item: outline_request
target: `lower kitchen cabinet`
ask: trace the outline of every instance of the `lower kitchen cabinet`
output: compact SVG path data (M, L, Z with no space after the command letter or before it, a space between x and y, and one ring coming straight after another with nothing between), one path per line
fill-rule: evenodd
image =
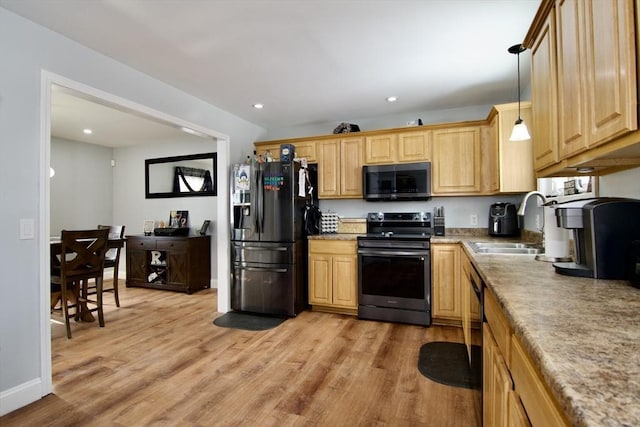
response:
M546 427L554 426L566 426L570 425L555 399L549 391L520 341L513 332L493 293L485 288L484 297L484 308L486 321L483 325L483 427L522 426Z
M459 244L443 244L431 243L432 269L432 316L434 324L453 324L460 325L462 316L461 276L460 272L461 258L461 249Z
M308 280L309 284L309 304L313 306L314 310L338 312L357 315L357 297L358 293L357 272L357 242L353 240L346 241L324 240L309 240Z
M190 294L210 286L211 269L210 236L169 237L149 236L127 236L126 246L127 270L126 287L141 287L185 292Z

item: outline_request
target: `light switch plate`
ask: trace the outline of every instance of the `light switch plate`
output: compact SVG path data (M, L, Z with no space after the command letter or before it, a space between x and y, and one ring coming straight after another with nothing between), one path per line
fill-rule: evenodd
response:
M20 240L35 239L35 226L34 219L20 219Z

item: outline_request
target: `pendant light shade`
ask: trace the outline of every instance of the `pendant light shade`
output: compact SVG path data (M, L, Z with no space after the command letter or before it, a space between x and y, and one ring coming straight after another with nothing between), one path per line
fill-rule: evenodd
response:
M521 117L521 110L520 106L521 102L520 73L520 64L519 57L520 53L527 49L521 44L512 45L508 50L509 53L517 55L517 71L518 93L518 118L515 122L514 127L512 133L510 137L510 141L525 141L531 138L526 125L524 121Z
M525 141L531 138L524 120L518 119L515 123L511 135L509 139L511 141Z

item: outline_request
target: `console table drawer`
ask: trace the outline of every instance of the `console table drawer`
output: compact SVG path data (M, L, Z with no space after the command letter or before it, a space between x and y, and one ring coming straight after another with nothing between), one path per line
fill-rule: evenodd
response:
M156 249L159 250L168 250L183 251L187 248L188 244L188 242L184 241L157 241Z

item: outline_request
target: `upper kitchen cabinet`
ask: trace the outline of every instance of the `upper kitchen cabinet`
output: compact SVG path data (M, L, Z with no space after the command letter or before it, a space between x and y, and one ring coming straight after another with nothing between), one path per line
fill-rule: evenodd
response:
M515 122L519 116L518 103L512 103L494 106L489 116L489 124L487 133L483 135L482 150L482 193L523 193L537 189L533 168L533 153L532 144L536 137L532 131L532 139L525 141L510 141L509 138ZM532 124L531 102L522 102L520 106L520 117L528 124Z
M284 140L283 141L273 142L256 142L255 144L258 155L264 155L268 152L270 154L274 161L279 161L280 155L280 145L288 143L294 145L295 149L295 157L300 158L306 158L309 163L317 163L316 146L316 141L306 141L292 140L288 141Z
M429 161L431 157L430 135L430 131L426 130L405 132L398 132L370 135L365 138L365 164L386 164Z
M467 126L433 130L432 195L447 195L480 194L482 190L481 175L481 125Z
M543 0L524 43L532 52L532 94L535 141L534 146L535 166L538 176L573 175L577 168L595 168L595 174L604 174L640 165L640 135L638 131L637 80L636 60L637 56L637 17L633 0L590 1L586 0Z
M395 162L396 158L397 145L398 137L396 133L389 133L387 134L383 134L367 136L365 139L365 164L390 164Z
M362 179L363 147L364 137L357 136L319 141L316 145L316 150L318 162L318 196L322 199L353 198L362 198Z

